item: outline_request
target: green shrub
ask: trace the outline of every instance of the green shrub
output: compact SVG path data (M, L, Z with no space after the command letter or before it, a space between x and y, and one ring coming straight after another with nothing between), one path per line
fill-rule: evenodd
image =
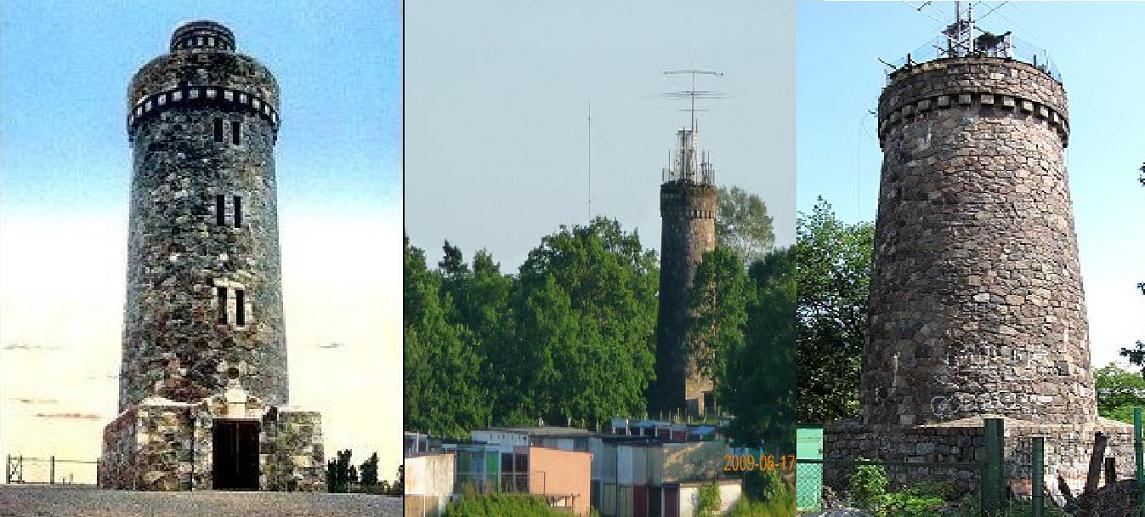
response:
M549 517L556 516L567 517L566 513L561 513L549 507L545 498L539 496L524 494L512 494L495 493L468 497L462 497L449 503L445 512L446 517L505 517L526 516Z
M884 467L877 465L858 465L849 481L850 495L855 504L865 509L876 509L880 497L886 494L888 482Z
M702 485L699 490L697 505L695 510L698 517L713 517L719 514L721 503L719 485L715 480Z

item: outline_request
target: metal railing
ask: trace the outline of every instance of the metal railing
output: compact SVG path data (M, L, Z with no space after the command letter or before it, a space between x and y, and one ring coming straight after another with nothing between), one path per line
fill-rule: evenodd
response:
M1062 75L1056 63L1052 58L1048 50L1038 47L1013 36L1007 36L1005 46L999 49L984 50L970 54L964 57L982 56L987 57L1000 57L1014 60L1030 64L1049 75L1058 82L1062 82ZM926 62L950 57L946 36L938 36L915 50L892 62L884 62L889 68L886 81L890 82L890 74L900 69Z
M59 459L53 455L46 458L18 455L7 455L5 465L5 483L10 484L69 484L86 485L95 483L74 483L74 472L57 477L57 466L80 465L90 465L95 467L98 474L99 460L83 460ZM25 466L30 465L46 465L48 472L45 480L30 480L25 478ZM96 475L90 477L95 480Z

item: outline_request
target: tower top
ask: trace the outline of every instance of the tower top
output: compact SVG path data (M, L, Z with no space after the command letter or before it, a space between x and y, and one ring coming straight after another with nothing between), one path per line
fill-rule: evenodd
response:
M893 63L880 60L890 68L887 73L889 81L899 72L933 60L969 58L997 58L1020 61L1031 64L1061 83L1061 78L1047 51L1016 38L1011 31L996 33L983 29L980 23L1008 3L1002 2L990 7L982 2L956 1L942 4L953 6L953 21L948 23L949 11L943 13L937 12L939 2L931 1L924 2L914 10L944 25L939 34L926 44ZM977 15L976 7L985 13ZM937 17L930 12L936 12Z
M184 23L175 29L170 42L170 50L174 52L180 50L198 48L206 48L232 51L236 48L234 35L232 31L220 23L208 20L199 20Z
M675 148L670 156L669 166L662 171L662 181L669 184L674 182L707 185L714 185L714 168L708 159L708 154L700 149L697 129L692 128L682 128L677 130Z

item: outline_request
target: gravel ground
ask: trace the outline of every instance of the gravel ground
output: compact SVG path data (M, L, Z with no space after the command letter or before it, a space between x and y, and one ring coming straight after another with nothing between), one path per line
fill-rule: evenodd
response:
M144 492L100 490L94 488L57 485L0 485L0 517L168 517L183 516L212 517L260 517L270 515L277 517L329 516L334 517L385 516L402 516L402 498L357 494L199 491L193 492Z

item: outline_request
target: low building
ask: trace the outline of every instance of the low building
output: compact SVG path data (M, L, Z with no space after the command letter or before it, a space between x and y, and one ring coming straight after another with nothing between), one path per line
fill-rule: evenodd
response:
M436 453L424 453L406 457L404 464L404 487L405 493L404 502L406 517L428 517L442 515L455 492L455 455L451 452L440 452Z

